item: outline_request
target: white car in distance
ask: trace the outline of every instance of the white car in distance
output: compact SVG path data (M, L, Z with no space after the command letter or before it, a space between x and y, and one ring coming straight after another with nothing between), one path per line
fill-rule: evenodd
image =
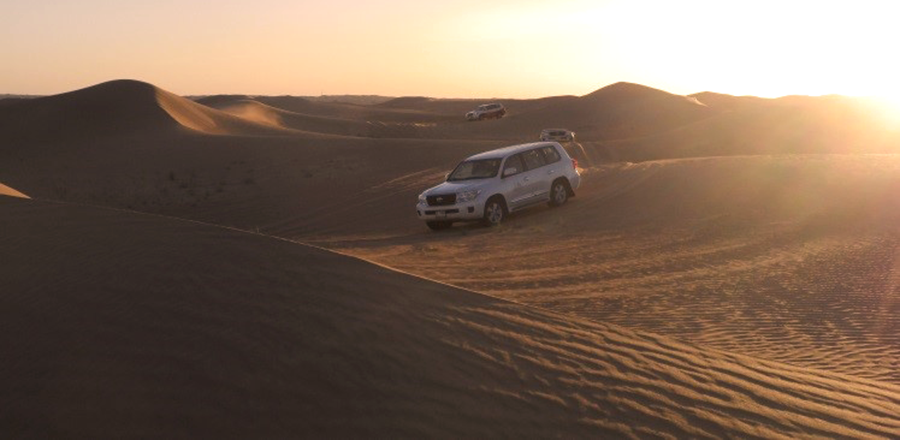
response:
M465 159L447 176L446 181L421 193L416 208L417 215L432 231L450 228L455 221L479 221L488 226L499 226L510 213L544 203L554 207L562 205L574 195L581 182L577 161L569 156L565 149L557 142L538 142L507 147L480 153Z
M575 141L575 133L569 130L565 129L545 129L541 132L540 139L542 141L571 142Z
M480 121L486 119L499 119L506 115L507 111L503 105L498 103L492 103L488 104L484 104L480 105L475 109L466 114L466 119L469 121Z

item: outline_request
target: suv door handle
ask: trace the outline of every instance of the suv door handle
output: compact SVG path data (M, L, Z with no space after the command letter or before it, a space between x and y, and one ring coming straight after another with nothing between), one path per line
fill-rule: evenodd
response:
M549 170L548 170L547 174L554 174L555 172L555 170L551 170L553 169Z
M529 182L530 178L526 176L526 177L523 178L523 181L527 182L528 180Z

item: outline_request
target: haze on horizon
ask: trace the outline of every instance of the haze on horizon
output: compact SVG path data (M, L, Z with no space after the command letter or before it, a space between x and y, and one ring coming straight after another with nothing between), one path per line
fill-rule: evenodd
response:
M772 97L791 94L877 96L900 100L900 65L891 47L900 39L900 29L892 24L900 7L887 1L830 2L808 1L743 3L690 0L685 2L608 0L494 1L459 0L451 4L396 0L373 2L354 0L311 1L261 0L253 3L223 0L212 6L205 2L164 0L125 2L109 0L7 2L0 9L0 38L7 43L0 46L0 93L55 94L118 78L140 79L184 95L229 93L314 95L331 94L425 95L435 97L492 97L525 98L567 94L584 94L616 81L636 82L682 95L703 91Z

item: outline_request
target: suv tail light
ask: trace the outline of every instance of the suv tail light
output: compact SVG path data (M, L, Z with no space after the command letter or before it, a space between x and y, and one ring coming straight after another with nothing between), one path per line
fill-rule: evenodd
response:
M573 169L576 169L576 171L578 167L578 163L577 159L573 158L572 159L571 158L572 162Z

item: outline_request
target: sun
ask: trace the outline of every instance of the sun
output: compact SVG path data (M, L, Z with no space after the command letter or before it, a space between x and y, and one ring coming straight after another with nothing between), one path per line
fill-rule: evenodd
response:
M900 95L896 94L887 94L882 96L877 96L872 98L877 112L879 113L882 119L889 129L896 130L900 130Z

